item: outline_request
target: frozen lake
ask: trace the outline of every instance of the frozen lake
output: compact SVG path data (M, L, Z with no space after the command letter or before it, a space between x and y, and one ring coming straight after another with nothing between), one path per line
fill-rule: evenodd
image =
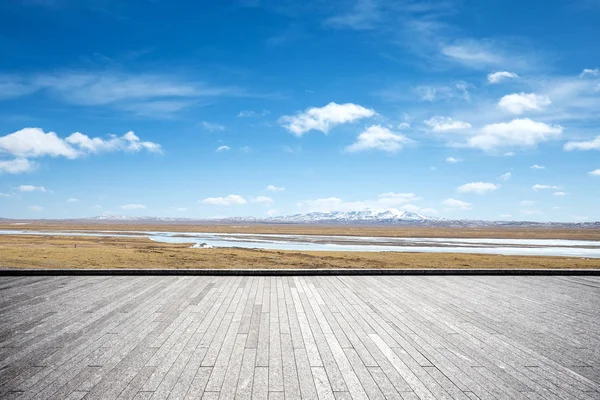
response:
M105 231L39 231L17 230L0 230L0 234L9 234L62 236L147 237L157 242L174 243L189 243L191 247L232 247L277 250L317 251L416 252L468 253L514 255L561 256L595 258L600 258L600 241L541 239L489 239L483 238L471 239L449 238L411 238L309 235L253 234L206 233L134 231L125 232Z

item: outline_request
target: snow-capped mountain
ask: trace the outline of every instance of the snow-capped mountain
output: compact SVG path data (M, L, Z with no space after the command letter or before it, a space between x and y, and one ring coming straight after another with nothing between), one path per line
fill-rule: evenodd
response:
M361 222L388 223L413 221L411 222L430 221L437 220L437 218L428 217L417 213L405 211L401 211L393 209L382 211L369 210L355 211L343 211L321 212L315 212L304 214L299 214L269 218L268 220L275 222L301 223L318 222L334 222L338 223Z
M382 210L373 210L368 209L359 211L344 211L316 212L264 218L256 217L230 217L198 218L162 217L147 217L125 216L106 214L84 219L84 221L111 222L165 223L180 223L184 224L203 223L220 223L227 224L231 223L296 224L336 224L379 225L392 225L459 228L464 227L478 228L483 227L531 227L600 228L600 222L578 222L574 223L564 222L503 221L495 221L460 219L446 219L427 216L417 213L394 209Z

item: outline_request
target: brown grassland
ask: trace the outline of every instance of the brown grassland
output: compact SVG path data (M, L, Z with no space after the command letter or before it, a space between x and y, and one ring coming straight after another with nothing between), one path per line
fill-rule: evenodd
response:
M536 227L526 228L512 228L508 227L492 228L443 228L394 226L350 225L314 225L292 224L217 224L141 223L97 222L82 223L69 221L35 220L22 225L6 222L0 222L0 230L12 229L45 231L52 230L69 230L96 231L100 230L121 231L159 231L184 232L229 233L271 234L341 235L354 236L402 237L461 238L563 239L582 240L600 240L600 229L569 229Z
M349 252L323 252L273 251L233 248L195 249L189 248L189 244L171 244L159 243L143 238L109 237L83 237L20 235L0 235L0 268L78 268L89 269L96 268L107 269L152 268L247 269L277 269L372 268L464 268L468 269L483 268L600 268L600 259L592 259L561 257L514 256L442 253Z

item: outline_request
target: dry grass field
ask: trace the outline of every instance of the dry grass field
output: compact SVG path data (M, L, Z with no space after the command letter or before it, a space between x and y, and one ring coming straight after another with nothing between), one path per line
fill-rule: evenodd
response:
M468 268L600 268L600 259L557 257L510 256L466 254L370 252L310 252L257 250L233 248L195 249L189 248L189 244L173 244L157 243L145 238L40 236L34 235L0 235L0 268L142 268L219 268L242 269L292 268L303 269L320 268Z

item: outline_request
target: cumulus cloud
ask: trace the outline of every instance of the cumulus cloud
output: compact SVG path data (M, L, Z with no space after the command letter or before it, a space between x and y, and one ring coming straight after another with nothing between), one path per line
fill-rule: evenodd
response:
M349 152L357 152L371 150L377 150L394 153L402 149L404 145L412 142L412 140L401 134L392 132L391 130L380 125L372 125L358 136L356 142L345 148Z
M522 119L515 119L507 123L497 123L486 125L480 130L478 134L468 139L467 146L488 151L505 147L533 147L542 142L560 138L563 130L562 126L558 125L551 125L541 122L537 122L527 118Z
M201 124L204 129L209 131L211 132L224 131L225 129L224 125L213 123L211 123L203 120Z
M378 195L376 199L357 201L345 201L336 197L323 198L319 199L302 201L297 203L298 206L307 212L351 211L372 210L379 211L398 208L410 211L416 210L415 206L411 204L421 199L413 193L401 193L389 192Z
M462 185L457 188L457 191L463 193L469 193L484 194L498 189L500 186L493 183L483 182L473 182Z
M447 159L446 157L446 162L451 163L457 163L461 161L462 160L452 157L448 157Z
M563 148L567 151L578 150L586 151L589 150L600 150L600 136L598 136L594 139L589 141L570 141L565 144Z
M18 157L31 158L46 156L57 157L61 156L66 158L73 159L79 156L78 151L72 147L64 140L60 138L53 132L45 133L41 128L25 128L0 138L0 152L5 152Z
M279 119L279 123L286 129L299 137L311 130L315 130L320 131L326 134L335 126L346 123L351 123L363 118L368 118L377 115L375 111L353 103L339 104L332 102L321 108L313 107L306 110L293 116L284 116Z
M41 186L25 185L20 185L17 189L21 192L36 192L34 191L43 192L48 192L48 191L45 187Z
M126 205L121 205L120 208L124 210L132 210L145 209L147 208L146 205L138 204L124 204Z
M471 124L467 122L459 121L455 121L448 117L439 116L435 116L430 119L424 121L425 125L431 128L432 132L443 132L447 131L467 129L471 128Z
M223 197L216 197L206 198L201 202L205 204L229 206L232 205L242 205L248 203L242 196L233 194Z
M536 184L531 188L535 191L550 189L560 189L560 187L558 186L552 185L548 185Z
M472 208L472 204L470 203L451 198L448 198L442 202L442 204L451 209L465 210L469 210Z
M36 164L24 158L17 158L13 160L0 160L0 174L4 173L11 174L16 174L33 171L36 167Z
M512 173L511 172L507 172L507 173L501 175L498 179L500 180L507 181L511 179Z
M541 110L545 107L551 104L549 97L532 93L527 94L525 93L514 93L512 94L503 96L498 103L499 107L511 113L519 115L527 111L534 110Z
M226 151L230 150L230 147L225 145L221 146L219 146L216 150L216 152Z
M545 166L542 166L535 164L530 167L531 169L540 170L546 169L545 168Z
M266 196L258 196L253 199L252 198L252 202L262 204L269 206L273 204L274 202L275 201L271 198Z
M497 71L499 72L490 73L487 78L490 83L494 84L499 83L504 80L507 79L512 79L520 77L515 73L506 71Z
M596 77L600 76L600 69L597 68L593 69L586 69L588 68L584 69L580 75L579 75L581 78L590 76L592 77Z
M590 171L589 174L593 176L600 176L600 169L595 169L597 170Z
M142 141L131 130L122 136L110 135L107 139L97 138L91 138L79 132L74 133L64 139L60 138L53 132L45 132L39 128L25 128L0 138L0 153L4 152L23 159L47 156L54 157L65 157L69 159L74 159L90 153L117 151L135 152L145 150L152 152L161 152L161 146L155 143Z
M278 187L274 185L268 185L267 188L268 191L276 192L285 191L285 187Z
M161 153L161 145L151 142L141 141L139 137L135 135L133 131L129 131L122 136L110 135L108 139L96 138L91 138L84 134L75 132L64 140L78 149L78 155L89 153L96 153L116 151L137 152L142 150L146 150L150 152Z

